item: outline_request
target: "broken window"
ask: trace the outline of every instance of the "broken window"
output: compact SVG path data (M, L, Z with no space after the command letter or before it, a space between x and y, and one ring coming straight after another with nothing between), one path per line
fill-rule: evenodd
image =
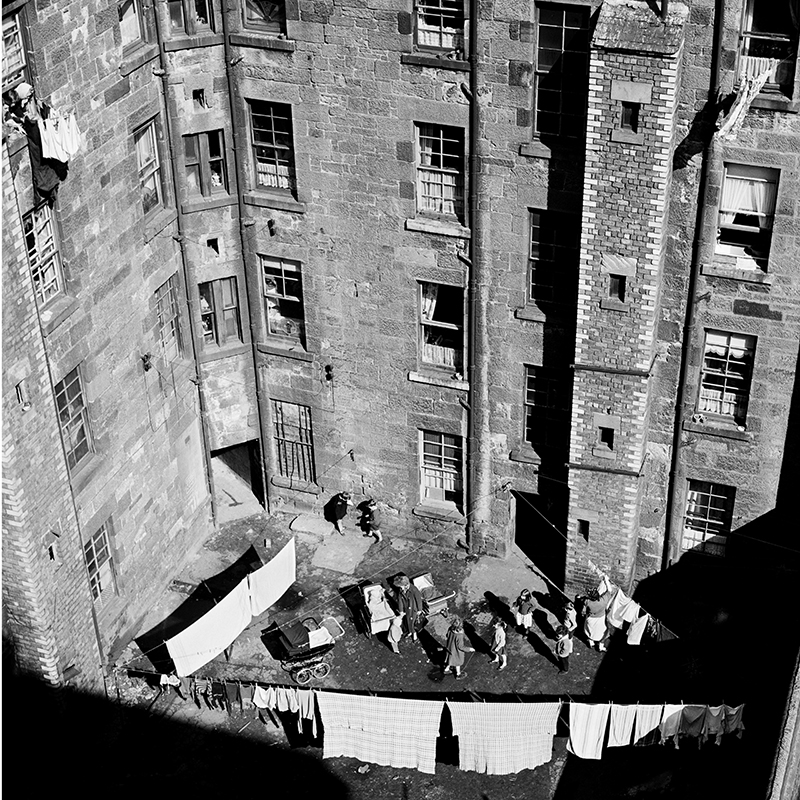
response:
M244 21L246 27L253 28L276 35L285 33L285 0L274 1L270 0L244 0Z
M779 174L777 170L738 164L726 164L719 212L717 254L731 256L737 268L749 270L766 270L770 248Z
M568 420L569 402L567 395L570 390L567 375L557 369L541 366L525 366L524 422L524 431L525 441L541 456L564 443Z
M210 0L168 0L170 25L172 32L192 35L196 33L214 29L213 8Z
M529 224L528 283L530 301L547 301L564 302L573 299L566 294L572 290L572 282L577 274L580 234L579 219L574 215L554 211L538 210L530 210Z
M453 127L422 124L417 124L418 151L417 174L417 209L419 213L455 217L463 222L464 164L464 134L463 129Z
M420 287L420 317L421 361L425 364L446 368L452 373L463 373L464 332L464 288L440 284L421 282Z
M462 481L463 447L461 437L448 434L422 430L420 434L420 464L421 478L420 482L421 498L424 501L450 502L460 506L463 500Z
M136 148L139 180L144 213L147 214L163 205L163 190L160 158L159 153L156 120L152 120L133 134Z
M464 23L463 0L417 0L416 7L416 41L419 48L431 49L456 53L459 57L463 57L464 45Z
M242 342L237 283L235 276L199 284L201 327L204 347L223 346Z
M628 131L632 133L638 133L639 127L640 103L621 101L621 108L620 129Z
M740 43L740 74L744 77L758 77L767 72L768 78L763 91L779 91L791 97L794 81L798 34L800 27L800 10L792 0L746 0L745 10Z
M92 447L89 428L88 411L85 402L80 369L77 367L71 371L59 382L54 387L58 417L69 469L74 470L92 451Z
M266 256L259 254L262 270L268 332L272 335L290 339L303 344L305 328L301 270L300 262Z
M294 168L294 156L292 138L291 106L284 104L261 101L250 101L251 137L254 157L256 185L265 188L291 191L295 189Z
M45 306L48 302L64 292L64 282L61 262L55 230L55 221L52 209L45 203L23 217L23 228L36 302L41 307Z
M744 423L746 417L754 358L755 337L713 330L708 330L706 334L700 384L698 407L699 412L731 418L740 424Z
M140 0L122 0L118 5L118 16L120 28L121 42L122 48L124 49L134 44L142 39L142 25L140 7Z
M177 275L173 275L161 286L157 290L155 294L159 339L165 359L171 361L178 358L182 353L182 345L179 316Z
M315 483L314 449L310 407L291 403L272 400L272 412L278 472L281 476L309 483Z
M207 196L218 193L228 193L228 182L223 131L213 131L204 133L183 136L187 190L189 194Z
M84 553L90 584L91 591L94 601L98 601L103 594L116 593L116 578L110 541L111 523L110 518L100 528L84 545Z
M2 77L2 92L6 92L23 82L31 82L28 67L24 32L23 11L19 11L3 17Z
M682 549L717 556L724 556L726 547L727 537L731 530L735 493L734 487L690 479L688 483Z

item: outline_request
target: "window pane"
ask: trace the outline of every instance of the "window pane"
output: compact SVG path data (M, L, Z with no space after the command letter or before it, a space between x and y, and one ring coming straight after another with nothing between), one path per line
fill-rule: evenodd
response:
M122 0L118 6L118 12L122 46L124 47L138 40L141 36L138 9L136 0Z
M170 27L174 31L183 31L185 27L184 21L183 2L182 0L169 0Z
M260 28L271 33L277 34L283 32L283 26L285 18L284 2L271 2L267 0L246 0L245 7L245 21L248 26Z
M71 469L78 465L90 451L88 432L88 419L79 372L77 367L55 386L56 403L59 421L67 455L68 466Z

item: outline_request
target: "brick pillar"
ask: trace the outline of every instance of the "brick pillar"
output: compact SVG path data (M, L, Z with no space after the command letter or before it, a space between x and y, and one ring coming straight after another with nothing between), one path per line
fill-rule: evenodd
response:
M672 4L668 23L664 25L646 4L631 6L612 0L602 6L591 45L580 268L577 314L569 478L570 492L566 584L579 589L595 581L587 564L590 559L624 586L630 582L634 565L651 399L649 376L654 358L659 286L664 257L666 200L669 186L678 75L686 9L682 4Z

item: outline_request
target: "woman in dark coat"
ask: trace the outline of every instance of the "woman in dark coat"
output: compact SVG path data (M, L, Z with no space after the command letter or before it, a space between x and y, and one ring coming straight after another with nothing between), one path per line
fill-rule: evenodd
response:
M474 652L474 648L470 647L463 629L463 624L460 619L454 618L449 628L445 647L446 653L445 665L443 670L445 674L452 669L457 680L464 677L467 672L462 672L466 653Z
M406 636L411 636L413 640L417 640L417 629L421 622L421 618L424 613L424 602L420 592L410 581L407 575L401 573L395 577L393 584L395 591L395 603L398 613L404 613L403 625Z

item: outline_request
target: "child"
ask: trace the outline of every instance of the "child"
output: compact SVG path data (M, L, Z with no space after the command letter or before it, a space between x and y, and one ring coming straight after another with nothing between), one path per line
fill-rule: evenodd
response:
M525 634L529 633L533 625L532 612L534 607L531 594L528 589L523 589L514 604L514 610L517 626L524 629Z
M362 515L361 524L365 537L374 536L376 542L382 542L382 534L380 530L381 517L377 506L377 502L373 499L370 499Z
M557 637L555 648L555 653L558 659L560 667L559 671L563 674L568 671L569 661L569 657L573 651L573 642L568 629L562 625L557 628L555 633Z
M401 613L390 620L390 626L387 633L387 638L393 653L400 654L400 652L398 644L403 635L402 627L403 613Z
M353 505L351 492L343 491L335 496L333 505L334 527L339 534L345 535L342 529L342 520L347 516L349 508Z
M570 634L577 628L577 612L573 603L567 600L564 605L564 626Z
M446 675L452 668L456 679L461 679L467 674L462 670L465 660L466 653L474 652L474 648L469 646L463 628L463 624L460 619L454 618L449 628L445 647L446 651L446 658L443 671Z
M491 650L494 656L490 663L499 663L498 670L503 670L507 665L505 623L501 620L497 619L494 623L493 628L493 640Z

